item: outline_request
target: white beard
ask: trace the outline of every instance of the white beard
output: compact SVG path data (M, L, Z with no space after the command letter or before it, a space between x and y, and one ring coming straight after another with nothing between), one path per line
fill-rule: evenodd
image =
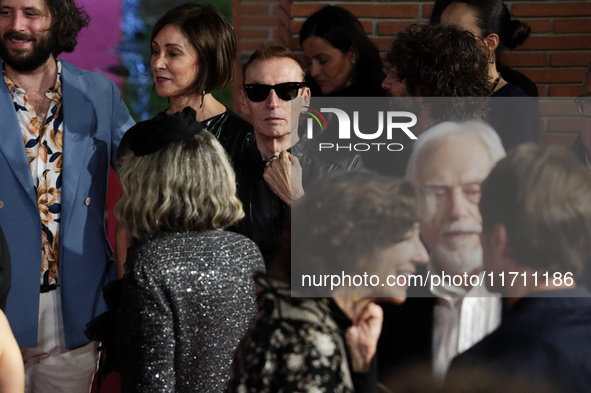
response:
M450 274L459 274L470 273L481 269L483 265L483 253L481 245L475 250L467 252L448 248L447 246L441 243L438 243L433 250L432 253L440 268Z

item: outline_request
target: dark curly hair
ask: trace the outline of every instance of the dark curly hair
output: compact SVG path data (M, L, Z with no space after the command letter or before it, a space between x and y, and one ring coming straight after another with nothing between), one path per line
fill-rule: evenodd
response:
M71 53L77 45L77 36L79 31L83 28L88 26L90 19L88 15L83 9L83 7L77 7L73 0L45 0L51 16L52 24L50 28L54 45L53 55L56 57L63 52Z
M423 24L414 24L396 34L390 50L385 57L392 66L397 77L406 84L407 91L413 96L428 97L452 97L456 98L477 97L488 97L492 91L488 76L488 61L487 56L477 43L472 33L452 27L434 26ZM434 119L451 119L460 120L485 118L486 108L486 100L476 100L456 99L451 101L451 107L431 107Z
M310 16L301 27L299 34L300 47L309 36L315 36L325 40L334 47L345 53L352 49L358 55L352 77L354 82L374 94L383 95L380 86L385 76L383 72L383 65L378 50L368 37L358 19L350 12L343 8L335 6L326 6ZM323 95L314 80L308 76L307 82L311 89L314 96L319 96ZM339 95L337 90L333 95Z
M306 191L306 195L294 205L292 217L292 243L299 249L292 262L299 265L305 264L311 271L317 269L316 273L322 274L332 269L343 270L350 270L353 274L364 269L369 270L376 254L388 247L404 240L415 224L423 222L430 213L430 205L425 192L408 180L394 178L369 172L349 172L329 176Z

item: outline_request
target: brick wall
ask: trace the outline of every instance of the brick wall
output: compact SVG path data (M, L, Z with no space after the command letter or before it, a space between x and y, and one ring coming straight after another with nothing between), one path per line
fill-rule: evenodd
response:
M591 0L542 1L515 0L506 2L513 16L530 24L533 32L523 45L503 55L503 61L526 75L538 85L540 97L573 97L580 94L580 87L586 65L591 61ZM302 24L309 15L328 4L341 6L348 9L359 18L366 31L381 52L386 52L394 34L415 21L426 21L432 10L433 1L387 1L355 0L322 2L318 1L292 0L265 1L259 0L233 0L234 23L239 43L238 60L242 63L260 42L272 41L289 47L301 54L297 34ZM554 110L553 117L543 117L543 143L572 144L580 123L573 106L566 105L558 116ZM543 112L549 110L547 105L542 107Z

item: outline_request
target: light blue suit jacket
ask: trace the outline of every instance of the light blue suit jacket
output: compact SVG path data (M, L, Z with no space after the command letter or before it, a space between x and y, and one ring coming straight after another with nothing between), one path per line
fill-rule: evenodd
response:
M123 133L134 124L115 84L99 74L82 70L62 60L62 85L64 128L60 238L60 282L66 345L70 349L89 342L84 333L86 323L106 309L102 296L102 288L107 282L116 278L116 270L105 229L105 203L108 180L109 166L114 164L114 157ZM41 222L32 178L28 163L23 140L11 95L4 81L0 80L0 223L6 236L12 260L12 284L8 298L6 313L20 347L33 347L37 345L41 252Z

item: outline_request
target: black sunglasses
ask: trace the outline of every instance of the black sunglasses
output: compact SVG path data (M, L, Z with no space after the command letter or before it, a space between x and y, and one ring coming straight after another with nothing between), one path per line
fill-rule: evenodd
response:
M298 95L299 89L307 85L303 82L287 82L274 85L258 84L247 84L243 85L246 95L250 101L257 102L261 102L267 99L271 89L273 89L281 100L287 101L295 99Z

